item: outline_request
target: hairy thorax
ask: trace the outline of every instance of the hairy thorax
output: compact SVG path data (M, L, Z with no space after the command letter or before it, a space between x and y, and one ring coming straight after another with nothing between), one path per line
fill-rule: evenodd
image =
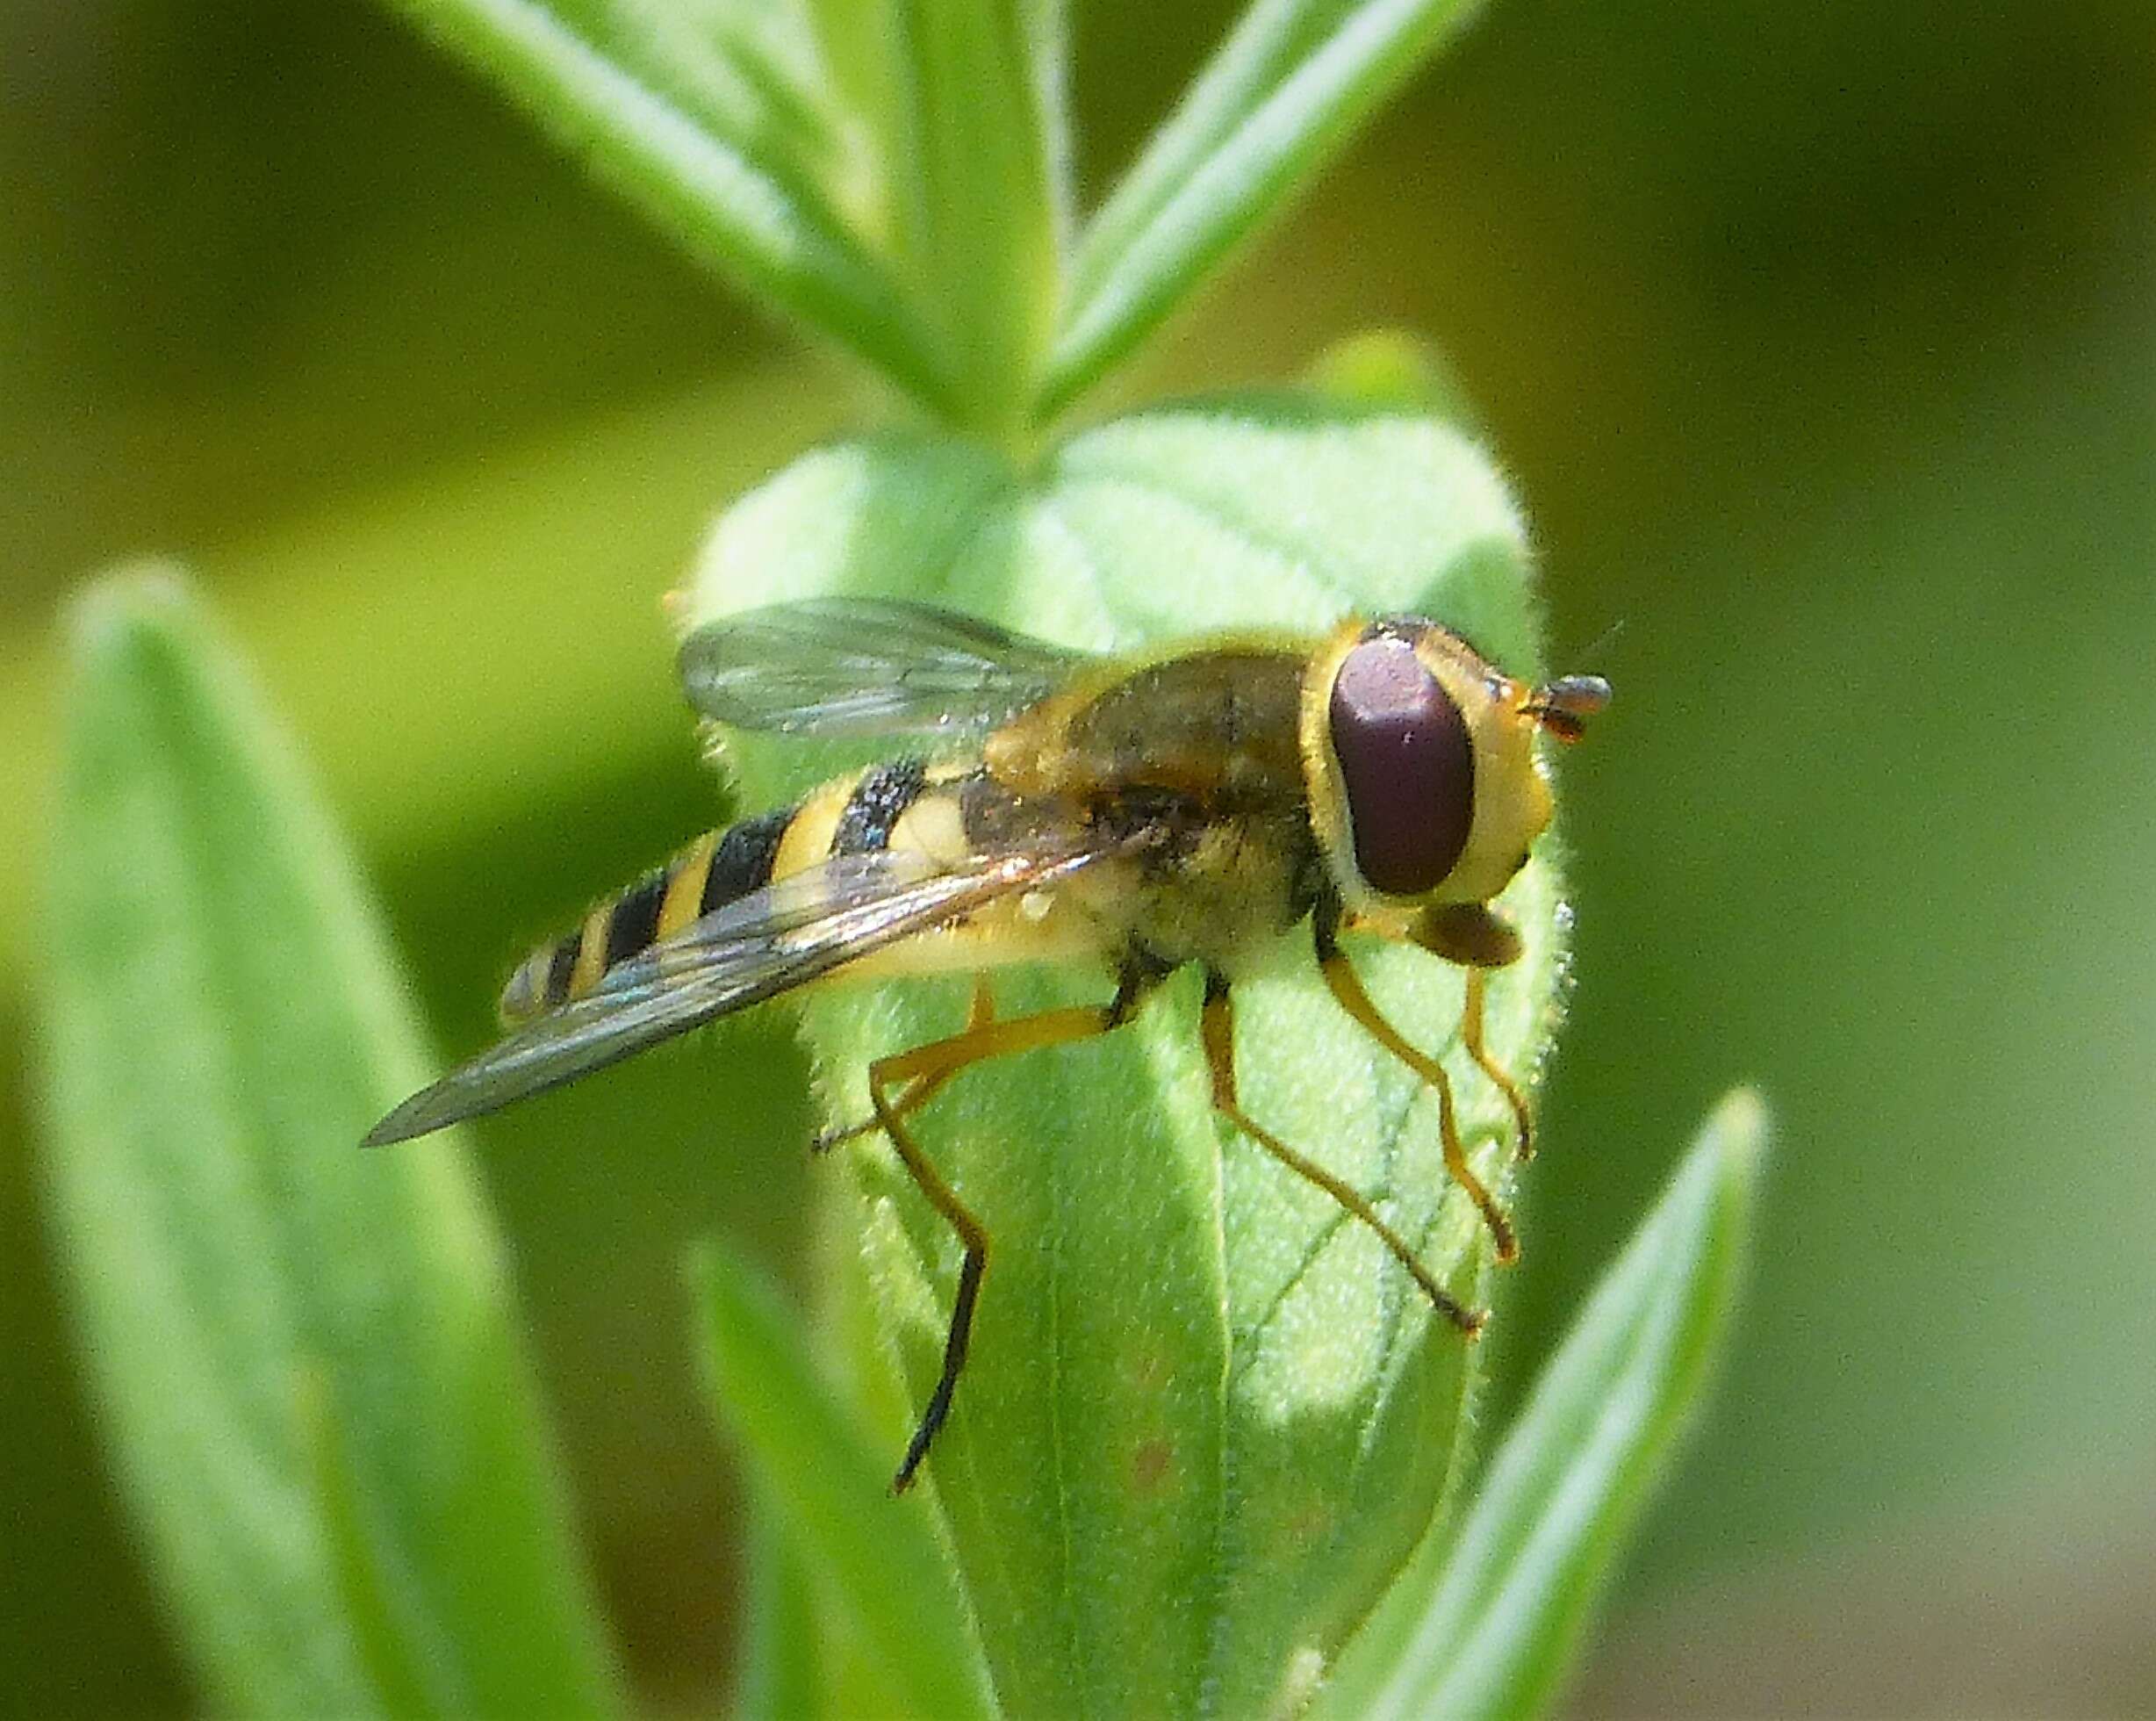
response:
M1102 946L1115 958L1173 966L1197 961L1230 975L1245 965L1246 955L1308 912L1321 871L1312 832L1297 728L1304 655L1254 642L1119 670L1114 679L1076 686L994 736L983 760L990 781L1024 807L1061 806L1095 829L1106 828L1130 840L1133 859L1071 882L1070 900L1100 931Z

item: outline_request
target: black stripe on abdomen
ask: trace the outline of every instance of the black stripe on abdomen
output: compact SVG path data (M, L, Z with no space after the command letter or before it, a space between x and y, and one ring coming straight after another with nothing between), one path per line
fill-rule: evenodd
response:
M543 1004L546 1007L553 1007L567 1001L580 947L581 938L579 933L567 936L555 943L548 961Z
M927 783L925 761L911 757L868 770L856 784L835 826L829 851L834 857L881 852L888 847L893 827L920 796Z
M541 948L512 976L500 1004L505 1020L515 1023L569 1003L577 993L579 973L595 978L656 944L677 883L694 907L676 906L671 925L676 932L690 918L744 897L768 883L780 843L799 809L788 808L737 823L710 846L708 838L639 880L603 907L603 929L590 918L576 931ZM602 940L595 964L586 965L583 955L588 937ZM701 878L684 877L691 868L701 869Z
M608 921L602 968L608 969L648 947L656 939L659 916L671 876L668 869L660 869L647 875L623 893L614 904Z
M746 896L770 882L773 866L785 832L799 810L790 806L739 822L727 829L711 859L702 890L699 911L705 914Z

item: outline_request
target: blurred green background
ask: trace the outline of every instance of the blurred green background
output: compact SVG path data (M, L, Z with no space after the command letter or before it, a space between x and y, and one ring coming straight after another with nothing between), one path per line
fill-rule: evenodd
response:
M1538 530L1560 664L1607 672L1620 702L1567 767L1580 977L1497 1336L1499 1415L1717 1091L1741 1077L1765 1088L1781 1123L1750 1304L1718 1403L1630 1563L1575 1712L2156 1714L2156 32L2144 0L1966 5L1501 0L1304 208L1153 348L1127 394L1283 375L1339 335L1396 321L1433 335L1457 364ZM519 947L713 817L718 790L695 759L656 604L725 500L870 406L844 379L647 235L494 103L361 0L5 0L0 6L0 1095L1 1701L33 1714L173 1710L190 1701L104 1481L40 1225L28 1073L60 596L87 569L145 550L191 559L298 724L372 868L445 1048L476 1046ZM687 1237L721 1225L790 1263L807 1200L796 1055L764 1024L765 1086L717 1084L708 1044L652 1057L485 1128L481 1137L606 1593L641 1687L664 1709L709 1708L722 1689L740 1509L694 1402L677 1264ZM1077 97L1096 188L1171 98L1227 10L1079 0Z

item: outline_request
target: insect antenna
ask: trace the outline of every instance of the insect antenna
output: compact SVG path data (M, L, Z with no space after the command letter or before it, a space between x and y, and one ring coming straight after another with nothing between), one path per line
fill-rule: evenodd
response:
M1612 698L1608 680L1597 674L1567 673L1530 690L1527 701L1519 707L1519 714L1537 723L1545 731L1567 743L1578 740L1585 733L1586 720L1603 710ZM1622 632L1626 622L1621 617L1612 623L1579 657L1599 656Z
M1567 652L1556 654L1560 660L1577 662L1600 659L1606 655L1610 647L1623 635L1628 626L1628 618L1621 616L1612 621L1587 646L1576 652Z

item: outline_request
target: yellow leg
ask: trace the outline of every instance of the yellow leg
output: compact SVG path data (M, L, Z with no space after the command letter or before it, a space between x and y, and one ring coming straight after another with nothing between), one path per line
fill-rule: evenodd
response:
M1484 969L1471 967L1466 970L1466 991L1460 1031L1462 1042L1472 1060L1504 1096L1514 1115L1517 1127L1516 1156L1522 1162L1532 1159L1535 1149L1531 1110L1521 1090L1509 1075L1487 1053L1484 1043L1486 975Z
M1486 1311L1467 1308L1438 1283L1405 1241L1388 1225L1358 1191L1290 1147L1250 1117L1239 1102L1234 1066L1233 1007L1229 988L1218 976L1210 976L1201 1019L1202 1041L1211 1079L1213 1104L1234 1126L1285 1166L1326 1193L1349 1214L1372 1230L1415 1280L1440 1314L1468 1337L1477 1336L1486 1319Z
M1477 1205L1492 1236L1497 1261L1507 1264L1518 1257L1518 1244L1509 1220L1468 1163L1458 1130L1455 1104L1448 1076L1438 1062L1410 1045L1390 1024L1371 1000L1342 950L1322 938L1318 956L1323 978L1342 1008L1391 1053L1434 1089L1439 1098L1441 1134L1447 1170Z
M976 1024L956 1034L871 1063L867 1080L877 1126L887 1134L907 1171L929 1201L959 1235L965 1252L938 1379L893 1480L895 1493L908 1488L948 1414L967 1355L976 1301L988 1260L989 1239L985 1229L920 1149L902 1119L903 1100L935 1090L974 1063L1098 1036L1127 1020L1132 1001L1128 985L1109 1006L1062 1008L1008 1021ZM909 1084L905 1095L894 1098L890 1088Z
M819 1134L810 1143L810 1153L818 1156L881 1127L880 1120L873 1113L851 1126L830 1128ZM911 1114L934 1095L956 1070L952 1070L934 1078L918 1077L894 1101L894 1108L902 1118ZM994 993L985 975L975 977L966 1024L968 1032L988 1025L995 1019Z

